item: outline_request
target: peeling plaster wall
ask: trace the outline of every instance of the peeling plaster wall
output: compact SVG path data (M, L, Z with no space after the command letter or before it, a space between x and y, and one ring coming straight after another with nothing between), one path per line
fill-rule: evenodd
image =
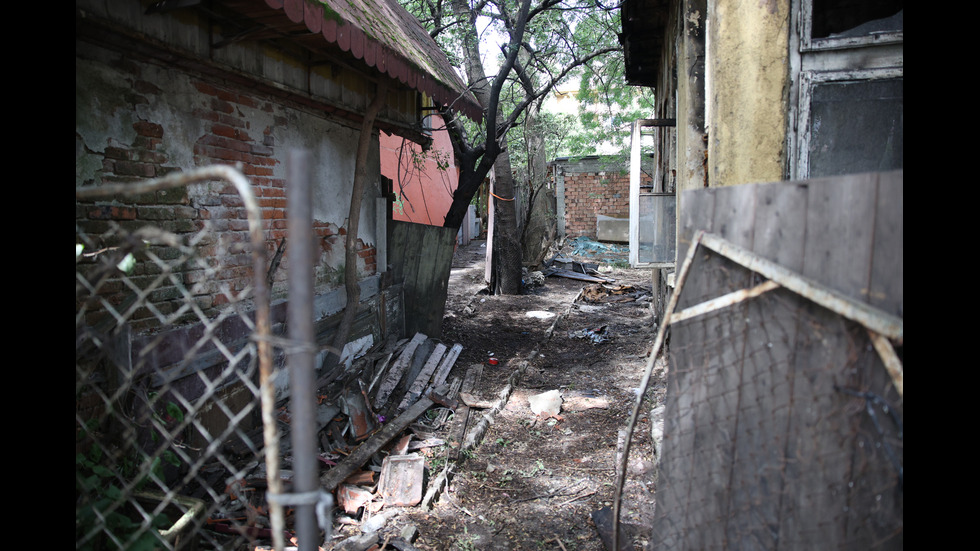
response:
M708 12L707 78L710 84L708 95L709 159L709 179L711 187L782 180L785 176L786 157L787 101L790 82L788 53L791 15L790 0L723 0L709 3Z
M76 43L76 186L140 180L212 164L241 164L242 170L252 183L263 213L270 252L286 234L286 159L291 148L305 148L313 152L314 206L315 231L320 242L316 279L318 294L341 287L344 261L343 232L347 222L359 129L238 85L127 57L122 53L83 43ZM164 229L189 230L204 220L220 223L229 233L244 233L243 213L223 184L196 185L159 204L133 203L124 200L102 201L85 209L88 224L126 217L126 222L139 219L152 210ZM376 139L369 157L369 186L365 194L359 229L359 272L362 277L376 273L375 249L384 220L377 220L376 200L380 197L380 155ZM275 296L284 294L288 253L272 287Z

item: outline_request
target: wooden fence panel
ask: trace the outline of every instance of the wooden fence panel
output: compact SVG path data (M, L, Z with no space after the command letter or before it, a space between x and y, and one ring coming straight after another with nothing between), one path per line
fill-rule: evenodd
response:
M434 338L440 337L445 304L447 297L448 283L457 232L450 228L393 221L391 225L391 234L389 244L389 258L396 280L404 280L405 334L421 333Z
M902 547L903 506L901 431L898 425L904 408L863 327L788 290L778 288L757 298L672 325L665 437L654 527L656 549L762 549ZM698 230L707 231L859 300L884 308L887 313L902 314L902 173L700 190L683 194L679 227L682 255ZM699 251L677 304L682 308L761 283L764 279L706 248ZM872 419L872 398L890 402L890 409L879 408L878 419Z
M873 306L898 317L903 317L903 300L904 228L902 216L903 210L903 180L902 173L891 172L881 174L878 183L875 224L874 230L875 242L873 254L869 301Z

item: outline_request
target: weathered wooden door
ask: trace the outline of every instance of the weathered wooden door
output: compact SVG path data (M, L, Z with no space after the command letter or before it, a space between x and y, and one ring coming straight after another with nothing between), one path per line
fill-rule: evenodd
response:
M405 333L410 335L420 332L430 337L438 338L441 334L442 322L447 295L449 274L456 243L457 230L450 228L392 221L388 255L396 281L404 281Z

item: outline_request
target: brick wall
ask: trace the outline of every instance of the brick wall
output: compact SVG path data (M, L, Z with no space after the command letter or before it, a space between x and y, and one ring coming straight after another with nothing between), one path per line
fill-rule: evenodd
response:
M604 215L619 218L627 218L629 214L629 175L616 172L584 172L566 174L564 179L565 185L565 225L566 235L570 237L584 236L596 237L596 215Z
M233 85L93 51L91 70L84 73L99 82L84 87L76 101L76 186L138 181L159 177L175 171L214 164L236 164L251 183L261 210L270 259L287 231L284 156L290 147L310 146L289 141L302 133L292 127L300 121L316 135L328 132L341 133L337 123L310 115L276 98L262 96ZM214 232L201 243L200 251L205 258L225 252L219 272L211 273L188 267L183 279L188 285L207 279L206 292L196 299L207 312L229 301L218 289L227 288L234 294L252 284L252 270L246 213L238 193L230 183L213 183L126 197L76 203L76 223L87 235L101 236L117 225L128 232L149 224L174 234L191 235L208 225ZM318 294L342 286L346 209L347 198L322 190L326 202L335 201L338 214L328 219L316 218L314 230L321 248L315 274ZM358 239L359 272L363 277L377 272L375 246ZM275 277L273 296L284 296L288 263L288 251ZM146 262L138 262L132 275L135 279L155 277L159 269ZM106 294L119 293L109 301L118 303L127 292L119 282L107 287ZM164 312L176 309L178 304L168 304L168 293L160 293L159 306ZM98 100L85 101L88 89L99 89ZM340 174L336 180L349 184L349 179ZM362 220L361 227L370 227L371 221ZM313 184L332 186L332 181ZM333 154L346 157L344 150ZM348 125L342 132L353 132Z
M618 218L629 218L629 175L627 170L610 166L599 159L591 159L555 161L559 166L564 189L564 203L565 235L572 238L580 236L596 237L596 222L598 214ZM644 173L640 179L646 183L651 179Z

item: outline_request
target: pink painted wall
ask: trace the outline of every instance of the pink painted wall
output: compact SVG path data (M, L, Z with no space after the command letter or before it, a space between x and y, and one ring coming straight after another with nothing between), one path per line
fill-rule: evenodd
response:
M397 198L393 207L393 219L422 224L441 226L452 201L452 194L458 183L458 173L449 136L445 130L437 130L444 125L441 117L434 115L430 118L433 131L433 144L429 151L423 152L419 145L399 137L381 132L380 142L381 164L381 174L393 181L393 188Z

